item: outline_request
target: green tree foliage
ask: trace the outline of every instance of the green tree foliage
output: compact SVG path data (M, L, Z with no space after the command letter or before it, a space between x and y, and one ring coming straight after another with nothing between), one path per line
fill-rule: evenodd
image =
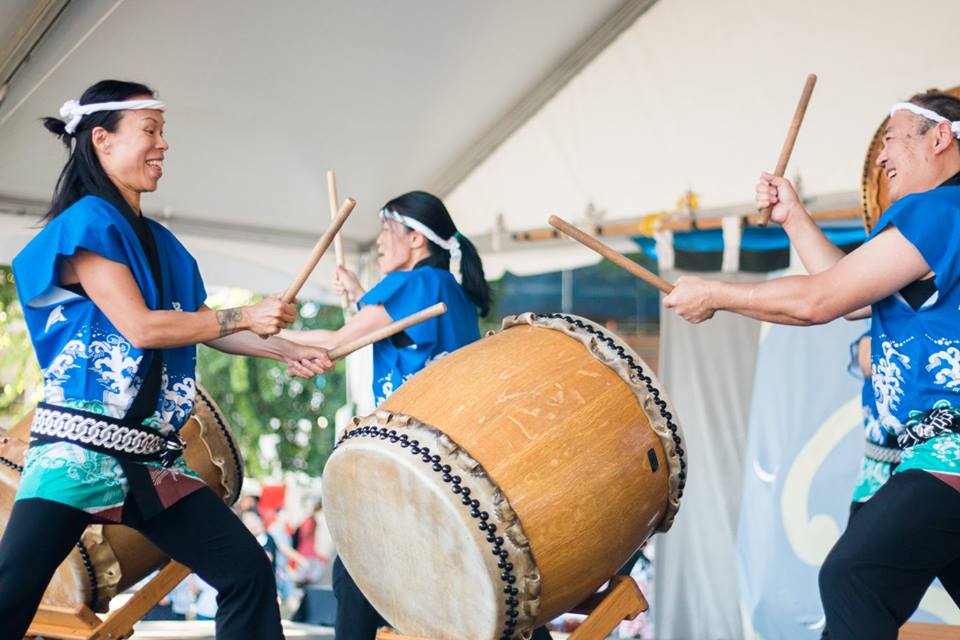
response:
M31 409L41 398L41 377L17 297L12 271L7 266L0 266L0 427L12 425Z
M335 411L345 404L346 392L345 363L338 361L336 370L310 380L287 377L285 364L270 360L229 355L201 345L198 354L199 380L224 411L240 443L244 456L247 476L262 477L274 471L276 463L282 471L299 471L318 477L333 447ZM307 301L301 307L301 314L292 329L337 329L344 323L340 307L322 306ZM261 442L275 442L276 460L264 460L261 455Z

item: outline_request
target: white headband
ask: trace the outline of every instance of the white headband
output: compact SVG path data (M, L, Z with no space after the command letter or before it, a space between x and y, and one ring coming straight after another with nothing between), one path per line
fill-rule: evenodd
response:
M69 100L62 105L59 114L66 121L65 132L72 135L79 125L83 117L96 112L141 109L154 109L163 111L166 105L161 101L152 99L118 101L99 103L81 104L76 100Z
M379 215L382 220L392 220L421 233L430 241L444 249L450 252L452 262L453 261L459 260L461 256L460 243L456 232L447 240L443 240L431 229L419 221L409 217L401 215L395 211L386 208L380 210Z
M946 122L950 123L952 132L956 138L960 138L960 121L951 121L933 111L909 102L896 103L891 109L890 114L892 117L897 111L906 110L930 120L936 123Z

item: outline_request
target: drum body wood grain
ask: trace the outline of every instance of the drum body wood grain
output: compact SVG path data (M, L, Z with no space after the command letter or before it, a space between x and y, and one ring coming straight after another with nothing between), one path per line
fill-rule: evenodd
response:
M135 584L158 568L167 560L167 556L135 530L121 525L98 525L89 525L77 545L59 568L43 597L43 604L70 608L85 605L99 612L105 612L112 597ZM186 443L184 458L189 468L198 473L210 488L228 504L233 504L238 499L243 477L243 465L234 435L223 414L203 388L198 386L194 413L179 432ZM23 464L32 416L32 412L6 433L0 432L0 535L6 526L19 482L19 472L15 467Z
M324 473L324 497L328 523L344 563L373 605L404 634L438 639L489 640L512 637L574 607L609 578L654 531L670 528L686 476L681 433L667 400L646 365L624 343L593 323L573 316L542 318L526 314L504 320L504 330L440 359L403 384L374 415L356 420L329 460Z

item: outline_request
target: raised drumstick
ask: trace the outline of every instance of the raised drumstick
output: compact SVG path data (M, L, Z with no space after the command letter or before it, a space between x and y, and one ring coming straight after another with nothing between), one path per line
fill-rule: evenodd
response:
M343 203L336 217L328 228L316 243L307 262L297 277L284 293L281 299L288 304L294 300L302 287L337 234L356 205L356 201L348 197Z
M416 324L443 314L447 309L445 304L441 302L419 311L393 322L386 326L330 350L328 354L331 360L340 359L355 351L400 332Z
M549 224L571 238L577 241L611 261L666 294L672 293L673 285L600 241L556 216L550 216Z
M331 220L335 220L338 213L338 205L339 201L337 192L336 176L334 170L327 170L327 180ZM338 233L334 239L334 246L336 261L338 267L345 267L345 261L343 249L342 236ZM348 295L345 292L341 297L341 307L346 310L349 305Z
M783 177L789 160L802 122L817 79L816 74L808 74L805 84L777 163L774 175L778 177ZM761 228L769 223L772 207L767 207L761 210L761 218L758 223Z

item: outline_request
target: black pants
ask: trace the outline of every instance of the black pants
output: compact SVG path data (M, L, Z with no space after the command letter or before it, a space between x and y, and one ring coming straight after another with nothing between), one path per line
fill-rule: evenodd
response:
M848 515L847 527L849 527L852 520L863 506L866 504L866 500L862 502L851 502ZM820 640L830 640L830 635L829 630L825 626L820 637Z
M124 508L124 524L136 529L169 556L191 568L218 591L217 638L226 640L253 638L267 640L283 638L274 576L269 560L257 541L236 516L211 490L204 488L181 499L168 509L149 519L142 518L134 500L129 500ZM42 499L16 501L0 544L0 640L18 639L24 636L53 573L75 544L91 519L89 514L62 504Z
M347 571L338 557L334 562L332 578L332 584L337 603L337 610L334 636L336 640L374 640L378 627L390 625L373 607L362 593ZM544 626L535 629L531 640L550 640L551 636Z
M960 594L960 493L926 471L910 470L893 476L873 497L856 510L845 531L827 557L819 573L820 590L826 617L826 627L832 640L896 640L899 628L913 613L934 578L939 576L955 602Z
M336 640L374 640L378 629L389 624L373 607L369 602L346 570L338 556L334 562L332 573L332 585L334 594L336 598L336 616L334 636Z

